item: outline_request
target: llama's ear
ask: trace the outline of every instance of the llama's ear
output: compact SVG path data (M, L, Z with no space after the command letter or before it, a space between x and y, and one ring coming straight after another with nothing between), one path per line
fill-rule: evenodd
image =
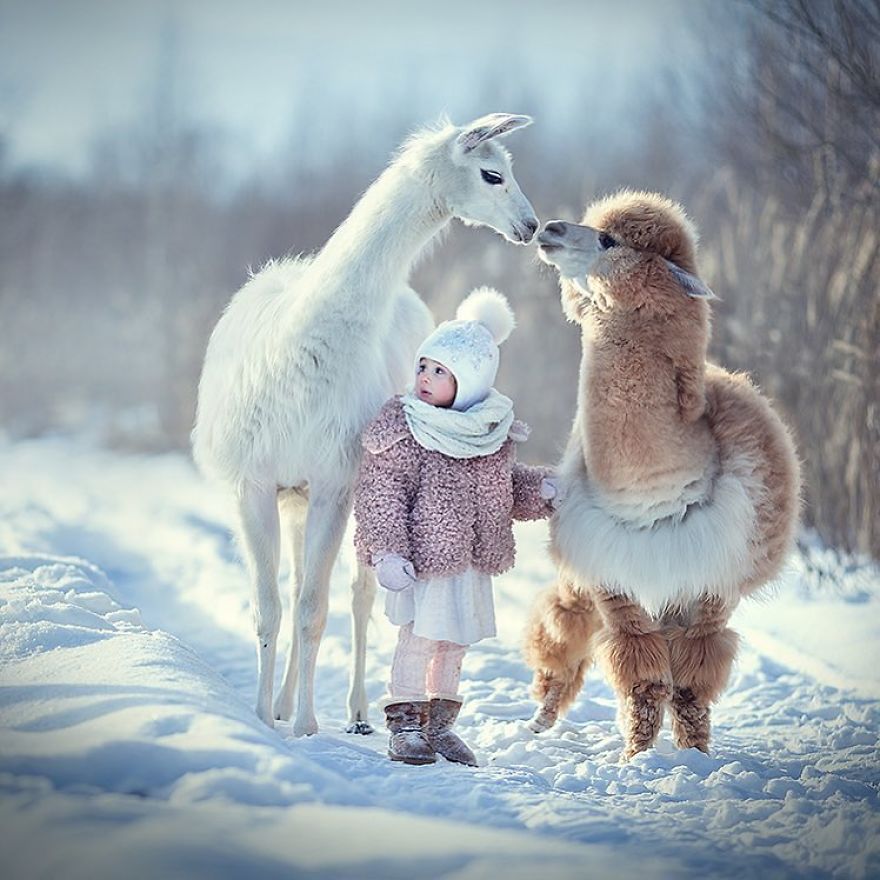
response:
M501 113L493 113L480 118L462 127L462 131L456 140L464 153L469 152L481 143L491 139L506 135L517 129L530 125L533 120L530 116Z
M710 288L700 279L694 275L686 271L671 261L664 259L665 264L681 286L686 294L693 298L700 298L710 300L717 300L718 298Z

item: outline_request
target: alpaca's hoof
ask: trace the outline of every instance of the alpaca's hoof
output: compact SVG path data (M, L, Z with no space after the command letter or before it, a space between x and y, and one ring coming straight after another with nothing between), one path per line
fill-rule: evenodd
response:
M535 733L541 733L551 728L557 720L558 714L552 710L542 706L536 713L532 719L528 722L527 726L529 730Z
M619 759L620 763L627 763L637 755L647 750L652 746L645 744L631 744L626 746L620 755Z
M368 735L374 732L373 726L368 721L358 721L350 723L345 729L347 734Z
M695 749L707 755L710 753L709 745L707 739L702 739L696 740L688 738L674 737L675 746L680 750Z

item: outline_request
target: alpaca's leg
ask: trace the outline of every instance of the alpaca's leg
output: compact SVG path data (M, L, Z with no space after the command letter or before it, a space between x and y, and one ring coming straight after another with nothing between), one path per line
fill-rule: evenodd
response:
M288 721L292 715L298 670L299 643L297 633L297 610L303 575L304 532L308 501L306 494L295 490L291 490L281 495L280 508L289 543L291 559L291 604L292 634L290 652L283 680L274 705L274 717L278 720Z
M600 644L600 652L609 678L621 702L619 717L625 740L624 760L652 746L661 728L665 703L670 699L672 687L669 648L665 637L658 632L658 625L639 604L626 597L598 590L595 595L596 603L605 624L605 633Z
M242 547L248 566L252 584L252 609L257 640L258 668L257 715L270 727L274 726L272 707L272 694L277 641L282 611L278 582L280 531L276 492L246 482L240 493L238 500L241 529Z
M350 687L348 698L349 722L348 733L369 734L374 730L368 720L368 707L365 684L365 671L367 627L377 588L373 569L359 563L355 579L352 584L352 669Z
M558 585L544 593L536 603L527 632L525 648L527 661L534 671L532 692L540 705L528 727L537 733L549 728L555 723L559 714L565 711L580 691L587 670L592 662L592 640L602 625L592 600L587 591L580 592L570 581L560 580Z
M326 488L312 484L304 537L303 581L296 611L295 633L299 643L299 674L296 697L296 712L293 728L294 736L316 734L318 727L314 711L314 680L317 654L326 623L328 604L330 575L344 532L351 504L350 489Z
M673 733L678 748L696 748L707 753L710 736L710 705L720 694L727 682L737 648L737 634L726 626L733 609L720 599L708 598L700 601L689 626L675 632L669 641L673 682L671 709Z

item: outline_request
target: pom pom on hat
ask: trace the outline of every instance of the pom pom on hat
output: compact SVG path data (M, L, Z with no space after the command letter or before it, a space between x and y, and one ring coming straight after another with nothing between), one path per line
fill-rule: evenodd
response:
M461 303L456 312L456 319L464 321L476 321L487 327L493 338L496 345L503 343L516 326L515 317L506 297L494 288L484 286L473 290Z
M515 326L515 316L505 296L492 288L482 287L474 290L463 300L456 312L456 320L444 322L421 344L416 356L416 369L422 358L429 358L443 364L455 377L458 389L451 408L462 411L487 397L496 378L499 361L498 345L508 338Z

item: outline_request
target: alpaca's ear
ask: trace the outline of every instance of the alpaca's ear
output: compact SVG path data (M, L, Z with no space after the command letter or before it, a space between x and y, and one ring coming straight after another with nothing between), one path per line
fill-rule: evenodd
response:
M499 113L494 113L480 118L462 127L462 131L456 140L464 153L469 152L481 143L491 139L506 135L517 129L530 125L533 120L530 116Z
M684 270L670 260L664 260L668 268L679 283L687 295L694 298L701 298L709 300L719 299L710 288L701 280L694 275Z

